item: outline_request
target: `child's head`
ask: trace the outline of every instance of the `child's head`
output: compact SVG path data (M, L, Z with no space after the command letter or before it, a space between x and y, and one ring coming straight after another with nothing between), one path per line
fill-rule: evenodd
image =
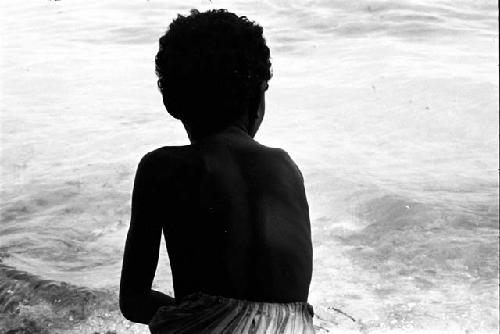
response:
M259 107L262 83L271 79L270 51L265 42L262 27L244 17L240 17L225 10L212 10L201 13L193 9L188 17L179 15L170 25L165 35L160 38L160 47L155 60L159 86L167 111L174 117L181 120L188 127L194 137L200 137L222 129L246 113L251 117Z

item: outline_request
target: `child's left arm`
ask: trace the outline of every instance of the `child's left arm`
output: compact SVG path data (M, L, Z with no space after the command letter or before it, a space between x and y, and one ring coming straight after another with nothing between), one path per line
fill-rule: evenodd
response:
M131 321L148 324L160 306L171 304L175 303L175 299L152 289L152 283L154 278L158 260L162 229L160 218L157 213L158 193L157 185L154 181L154 174L147 154L141 161L137 170L132 198L132 207L131 220L124 252L120 286L120 308L124 316Z

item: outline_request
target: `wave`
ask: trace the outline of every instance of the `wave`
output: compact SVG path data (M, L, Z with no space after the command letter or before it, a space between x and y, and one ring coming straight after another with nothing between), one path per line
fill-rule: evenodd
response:
M460 211L455 208L450 208L443 204L425 203L394 195L386 195L367 200L357 210L357 214L368 226L340 239L347 244L353 246L351 255L360 264L369 269L377 268L378 271L391 277L416 277L426 282L426 289L437 288L450 278L472 283L482 282L488 285L498 279L498 216L494 214Z
M309 1L305 6L303 2L287 2L273 3L273 10L271 16L279 18L279 26L274 27L272 23L266 27L266 35L270 36L271 43L279 52L282 48L285 51L295 50L299 47L308 48L308 44L302 41L310 41L314 43L320 41L331 42L333 38L343 37L352 38L382 36L410 42L421 41L432 42L443 39L449 40L461 36L479 36L493 38L497 35L497 14L496 6L486 3L464 2L458 3L444 2L430 3L402 1L358 1L354 2L317 0L319 1ZM289 40L288 36L293 36L294 40Z
M347 1L314 0L310 1L272 1L253 1L251 7L240 1L233 2L219 1L212 6L227 8L232 11L254 17L259 17L270 23L266 25L266 34L273 40L280 35L280 29L287 27L287 36L301 36L307 40L315 37L334 36L356 37L369 36L374 34L412 40L419 38L433 39L440 36L447 37L451 35L477 33L486 34L490 37L495 37L497 33L497 10L496 3L488 1L440 1L436 2L426 1L389 1L367 0L351 2ZM65 11L55 12L59 7L54 5L53 11L48 11L58 19L52 23L60 29L51 29L67 32L71 31L71 40L95 44L111 44L146 45L156 43L157 39L177 13L187 14L191 6L175 2L167 8L160 4L137 5L124 9L130 13L130 22L121 27L114 26L111 21L107 22L88 17L80 18L80 28L76 29L71 20L67 18L70 13ZM114 18L116 13L103 9L110 18ZM284 45L278 44L276 48L284 48ZM89 10L84 6L78 10ZM263 8L266 14L262 15Z

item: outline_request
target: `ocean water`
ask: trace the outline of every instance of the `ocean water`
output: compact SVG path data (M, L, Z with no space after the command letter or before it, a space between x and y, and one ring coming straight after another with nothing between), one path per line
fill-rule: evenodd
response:
M0 332L75 333L147 333L147 328L122 319L116 305L122 252L130 211L130 195L136 165L143 154L161 146L189 143L182 127L164 111L153 68L158 39L177 13L187 14L190 8L226 8L261 23L271 50L274 73L266 99L266 118L256 139L266 145L285 148L303 171L309 201L314 245L314 274L309 297L316 310L315 322L319 332L395 333L402 332L497 333L499 329L498 204L498 2L490 0L312 1L119 1L1 1L0 118L1 125ZM163 251L154 285L171 294L172 286L168 260Z

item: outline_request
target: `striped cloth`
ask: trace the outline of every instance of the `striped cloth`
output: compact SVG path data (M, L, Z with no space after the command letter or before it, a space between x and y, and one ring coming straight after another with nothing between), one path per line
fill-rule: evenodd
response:
M313 324L313 307L307 303L298 302L290 303L277 303L253 302L198 293L194 293L186 297L177 305L164 306L159 309L149 324L150 331L154 334L175 333L232 333L236 334L263 333L273 334L277 333L304 334L314 333Z

